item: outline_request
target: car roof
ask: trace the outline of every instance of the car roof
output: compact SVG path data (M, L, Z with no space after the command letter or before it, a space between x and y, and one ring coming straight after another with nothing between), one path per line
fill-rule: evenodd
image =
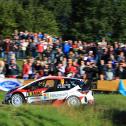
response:
M47 79L70 79L81 80L82 82L82 79L74 78L61 76L46 76L42 77L38 79L28 83L29 84L24 85L18 88L21 89L37 81Z

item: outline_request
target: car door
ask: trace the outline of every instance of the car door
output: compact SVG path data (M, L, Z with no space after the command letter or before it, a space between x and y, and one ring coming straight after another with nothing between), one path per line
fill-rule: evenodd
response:
M47 79L37 81L32 84L29 86L27 91L28 101L30 103L39 103L37 102L46 103L51 103L53 98L52 95L52 93L56 91L56 89L55 91L56 87L57 79L49 79L45 78Z
M55 79L55 84L53 88L46 90L46 94L47 92L50 98L50 100L61 100L66 98L68 94L67 91L68 93L69 87L65 85L65 79L57 79L56 81Z
M34 103L41 102L43 99L43 94L48 88L49 87L45 87L45 83L46 81L44 78L43 80L39 80L32 83L28 86L24 88L27 90L27 94L26 95L28 103Z

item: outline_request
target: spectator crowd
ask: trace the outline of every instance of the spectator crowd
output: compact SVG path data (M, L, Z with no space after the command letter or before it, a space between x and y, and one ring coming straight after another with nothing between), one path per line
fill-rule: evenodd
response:
M34 33L26 31L24 32L18 32L16 29L12 38L8 37L0 40L0 57L3 58L3 61L0 61L0 77L4 77L15 78L19 77L25 79L25 80L30 79L37 79L43 76L53 75L62 76L74 77L78 78L82 78L85 80L95 81L99 79L100 80L126 79L126 44L121 43L119 42L115 42L111 43L106 41L104 37L100 42L87 42L78 40L76 41L71 40L63 41L62 38L39 32L40 33ZM17 60L22 60L23 64L19 70L19 64L17 64Z

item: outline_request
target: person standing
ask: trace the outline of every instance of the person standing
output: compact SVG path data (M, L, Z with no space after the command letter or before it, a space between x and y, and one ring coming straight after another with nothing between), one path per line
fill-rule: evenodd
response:
M0 61L0 78L5 78L5 65L4 61Z
M44 50L44 48L43 41L41 39L39 43L37 43L36 47L39 59L42 59L42 54Z
M6 64L6 77L11 78L17 78L18 77L20 72L19 71L19 67L16 63L15 59L11 59L9 64Z
M120 62L118 67L117 67L115 71L115 75L116 79L126 79L126 64L122 62Z

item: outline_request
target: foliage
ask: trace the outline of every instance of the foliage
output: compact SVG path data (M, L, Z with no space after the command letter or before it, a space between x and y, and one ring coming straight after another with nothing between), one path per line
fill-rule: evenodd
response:
M91 105L87 106L86 105L79 108L70 108L66 106L54 107L55 106L45 105L24 105L20 107L14 107L10 105L6 105L0 104L1 107L0 112L0 125L5 126L25 126L23 125L30 126L41 126L39 125L46 126L88 126L86 125L93 126L103 126L101 125L108 126L125 126L126 124L126 119L125 121L126 113L126 102L125 97L120 95L114 94L95 94L95 98L96 102L94 105L90 106ZM1 92L0 93L0 101L2 100L5 93Z
M60 32L62 32L62 33L67 31L67 30L69 26L71 13L72 13L72 5L71 0L46 0L42 2L43 5L43 2L45 6L51 11L52 11L56 18L60 28Z
M25 30L27 30L35 32L41 31L42 32L46 32L51 34L73 36L77 38L78 39L82 39L88 41L99 41L102 37L106 37L109 41L116 41L114 40L125 41L126 39L126 14L125 16L126 10L126 1L124 0L108 0L110 1L104 0L21 0L23 1L17 0L1 0L0 3L0 33L4 35L9 34L11 34L14 29Z
M27 4L29 5L25 5L21 2L10 0L1 0L0 3L0 27L1 33L7 35L7 34L11 34L14 29L25 30L36 32L40 31L42 32L46 32L52 34L58 34L58 28L57 23L53 14L48 10L42 6L38 6L33 3L33 1L31 1Z

